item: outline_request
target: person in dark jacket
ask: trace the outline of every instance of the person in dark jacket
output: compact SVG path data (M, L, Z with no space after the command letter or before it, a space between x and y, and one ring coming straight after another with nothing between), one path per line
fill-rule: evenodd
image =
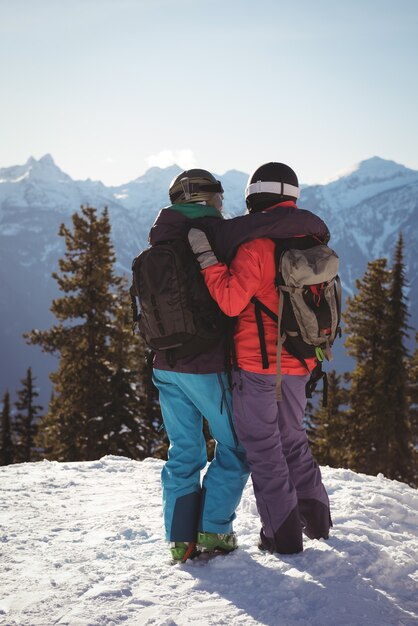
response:
M221 338L219 343L206 352L169 362L162 351L157 352L154 361L153 380L159 391L161 410L170 445L167 461L162 471L164 521L166 539L170 542L173 561L183 561L197 553L197 549L231 551L237 547L237 541L233 528L233 519L250 472L244 450L235 433L231 394L225 369L225 339ZM269 215L250 215L228 220L222 219L223 190L221 184L208 171L195 169L183 172L171 183L169 192L172 205L161 210L150 232L149 241L153 245L175 239L187 239L188 232L193 226L204 230L220 258L228 260L240 244L255 237L285 237L308 234L326 237L328 231L323 221L308 211L304 211L306 219L300 225L288 207L281 207ZM216 445L215 457L209 465L201 483L200 474L207 464L206 448L202 430L202 416L206 417Z
M166 539L171 542L171 553L173 561L184 561L197 553L196 543L201 548L231 551L238 546L232 526L236 510L249 475L249 471L244 451L235 434L227 379L224 373L224 347L222 338L219 343L206 352L172 361L164 351L157 351L154 362L153 381L159 392L159 398L164 424L170 443L167 460L162 471L163 505ZM218 219L222 205L222 186L210 173L204 170L193 170L183 173L172 182L169 192L172 206L161 211L150 233L151 246L178 238L187 239L187 233L194 217ZM200 474L207 464L206 444L202 429L202 416L207 419L211 433L216 442L215 456L207 469L201 485Z
M331 522L328 496L322 481L319 467L312 456L303 424L306 402L305 387L309 379L306 368L312 371L316 364L316 358L305 359L304 365L283 346L281 353L281 401L277 403L276 390L278 327L267 315L263 323L268 364L263 363L258 325L252 300L254 296L272 311L279 309L279 296L275 284L276 272L275 243L269 238L258 238L241 245L230 266L219 262L204 232L192 229L189 233L189 241L200 263L208 289L225 314L237 318L234 340L239 370L233 372L233 409L238 436L245 450L250 467L257 505L262 524L259 547L270 552L295 553L303 550L302 528L309 538L327 538ZM272 213L280 207L288 207L293 213L295 221L302 226L305 214L295 206L299 191L298 179L293 170L283 163L269 163L258 168L251 177L247 189L247 206L252 214ZM317 238L324 243L326 238Z

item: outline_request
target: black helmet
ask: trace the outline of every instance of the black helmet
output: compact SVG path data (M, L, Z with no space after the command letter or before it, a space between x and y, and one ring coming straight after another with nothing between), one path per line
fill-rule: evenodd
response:
M254 212L261 211L277 203L288 200L296 200L300 194L298 179L294 171L288 166L282 163L271 162L263 165L256 169L249 179L245 193L247 207L249 212Z
M223 189L220 181L216 179L209 171L201 169L191 169L181 173L170 183L169 192L170 199L173 204L180 203L189 203L205 201L219 210L222 210Z

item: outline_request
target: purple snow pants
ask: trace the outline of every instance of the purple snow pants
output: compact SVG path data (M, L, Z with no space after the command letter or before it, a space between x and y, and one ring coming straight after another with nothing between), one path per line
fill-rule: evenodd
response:
M305 386L309 376L282 375L282 402L277 402L275 394L276 376L252 373L244 370L233 373L233 408L238 436L245 450L250 468L258 511L262 522L261 546L271 552L288 553L300 552L303 548L302 531L310 538L328 537L331 522L328 496L322 482L320 470L310 451L307 437L303 424L304 413L306 406Z

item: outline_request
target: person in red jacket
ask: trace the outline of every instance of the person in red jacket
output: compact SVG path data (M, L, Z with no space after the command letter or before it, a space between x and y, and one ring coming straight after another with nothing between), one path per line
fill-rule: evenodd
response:
M225 314L237 318L234 334L235 351L239 370L233 372L233 409L238 436L245 450L251 471L256 502L262 525L259 548L274 553L290 554L303 551L302 531L310 538L328 538L331 521L328 496L322 481L320 470L311 453L303 423L306 402L305 387L309 377L304 365L283 347L281 355L281 378L282 400L277 402L275 390L277 367L276 361L278 333L277 324L266 315L263 321L268 364L262 362L261 345L252 298L254 296L274 312L278 310L278 293L276 288L275 245L271 239L256 239L241 245L229 267L218 261L204 233L193 228L189 234L190 244L200 264L209 291ZM249 213L267 211L278 206L288 206L297 211L296 201L299 195L299 186L296 173L283 163L268 163L258 168L250 178L246 191L246 200ZM316 358L307 359L307 366L311 370L316 366Z

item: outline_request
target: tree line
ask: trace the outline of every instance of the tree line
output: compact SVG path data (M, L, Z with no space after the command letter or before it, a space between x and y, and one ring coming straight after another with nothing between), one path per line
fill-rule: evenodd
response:
M28 462L41 459L35 443L37 428L42 408L37 402L38 392L35 386L35 380L33 376L31 367L28 367L25 378L21 380L22 386L18 393L18 401L14 404L15 410L13 417L9 391L5 392L2 399L2 408L0 426L0 465L8 465L12 463Z
M418 486L418 349L410 356L406 346L409 329L407 305L405 295L406 279L403 258L404 239L400 233L395 250L393 266L389 268L387 259L383 258L369 262L363 278L356 281L356 294L348 299L343 317L346 337L345 345L348 353L356 362L352 372L338 376L334 370L329 375L328 406L309 411L307 425L313 452L319 463L336 467L346 467L358 472L376 475L380 473L387 477Z
M110 236L111 228L107 208L100 215L94 207L82 206L80 212L72 215L72 228L61 225L59 235L65 240L65 255L59 261L59 271L52 274L58 285L61 295L52 302L51 310L57 321L48 331L33 330L24 336L29 343L59 357L59 368L49 376L54 386L47 411L37 420L31 455L24 460L35 460L40 457L60 461L94 460L108 454L127 456L138 460L151 456L164 456L167 445L160 430L161 417L157 400L150 391L150 369L147 364L145 347L139 336L133 334L130 312L130 301L126 281L114 273L115 255ZM3 402L0 447L0 461L4 464L22 460L17 453L21 438L17 430L17 416L10 415L9 395L7 391Z
M8 390L3 397L0 431L0 465L45 458L61 461L94 460L106 454L116 454L139 460L151 456L164 458L167 448L157 399L154 393L146 348L138 334L133 334L127 281L114 273L115 257L107 208L100 213L93 207L83 206L72 217L72 229L62 224L58 233L65 240L65 252L53 277L57 282L61 295L52 302L51 310L57 321L48 331L33 330L24 336L29 343L59 357L59 367L50 377L54 388L46 412L36 403L37 393L30 367L12 412ZM355 363L354 371L341 375L329 372L328 407L310 405L307 414L307 427L313 450L319 463L372 474L380 473L418 487L418 350L411 356L405 346L409 331L402 234L396 245L392 268L386 259L378 259L369 263L363 278L356 281L356 294L348 299L343 317L347 351ZM212 447L206 431L209 452Z

